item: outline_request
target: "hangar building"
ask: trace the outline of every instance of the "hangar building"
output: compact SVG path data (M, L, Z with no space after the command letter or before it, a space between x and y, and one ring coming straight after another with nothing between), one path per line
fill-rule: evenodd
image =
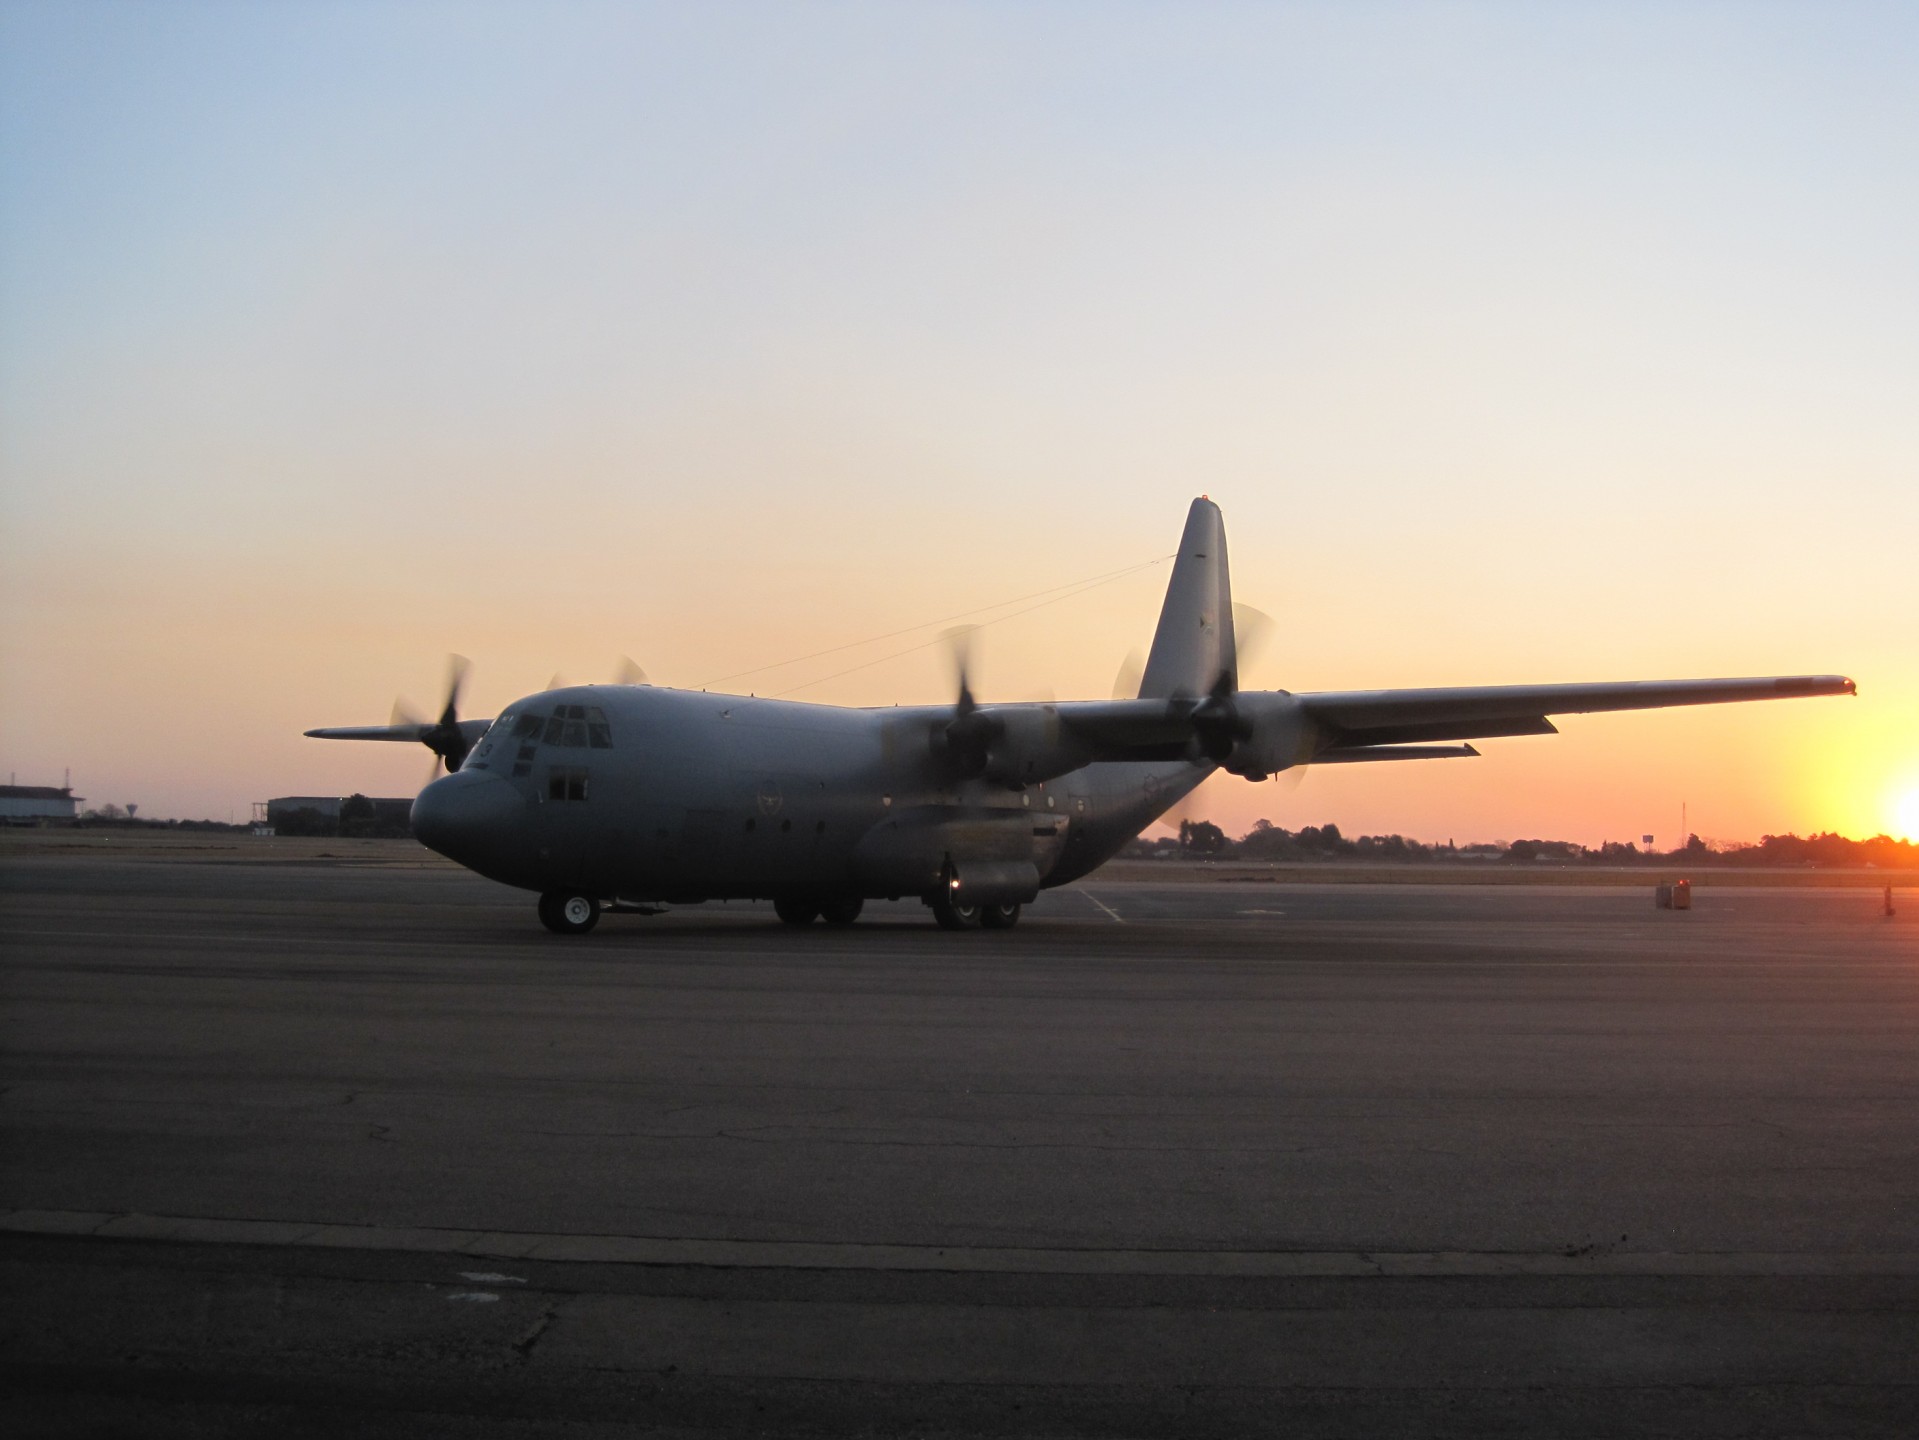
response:
M25 786L9 784L0 786L0 823L11 825L27 825L73 821L76 817L76 806L85 798L73 796L70 787Z

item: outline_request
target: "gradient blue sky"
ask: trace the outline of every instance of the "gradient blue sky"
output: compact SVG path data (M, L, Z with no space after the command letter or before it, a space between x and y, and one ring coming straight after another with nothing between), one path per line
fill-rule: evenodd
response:
M274 793L411 791L426 757L300 740L307 725L383 721L396 690L429 704L449 648L473 656L476 714L565 674L597 679L630 652L661 682L686 684L1166 553L1193 493L1226 507L1238 594L1280 621L1252 681L1297 688L1847 670L1860 700L1569 722L1561 740L1492 742L1482 762L1313 774L1300 789L1209 788L1219 818L1465 836L1671 837L1684 798L1701 833L1898 828L1919 770L1919 8L1893 5L40 5L15 1L0 25L0 769L163 814L223 816ZM1105 695L1123 653L1150 635L1162 571L993 628L981 646L988 694ZM805 697L853 704L940 699L949 681L931 652L816 685Z

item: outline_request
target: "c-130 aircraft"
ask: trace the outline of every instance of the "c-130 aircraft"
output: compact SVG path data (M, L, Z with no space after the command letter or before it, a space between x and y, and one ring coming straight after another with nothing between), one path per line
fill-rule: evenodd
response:
M919 896L943 929L1010 929L1038 892L1087 875L1219 769L1256 781L1295 766L1477 756L1469 739L1556 733L1549 716L1856 692L1853 680L1837 675L1302 693L1240 690L1223 515L1202 496L1191 505L1137 698L1094 702L980 704L962 671L954 705L860 709L639 685L567 687L520 699L492 720L459 720L457 680L438 722L308 730L313 738L421 742L443 759L450 773L427 784L411 807L412 830L423 844L490 879L539 893L539 919L556 934L587 934L606 908L642 912L714 899L770 899L783 923L852 925L867 899Z

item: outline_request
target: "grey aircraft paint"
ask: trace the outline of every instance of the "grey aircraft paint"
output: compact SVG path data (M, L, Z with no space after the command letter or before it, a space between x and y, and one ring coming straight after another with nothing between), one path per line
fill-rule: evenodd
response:
M1551 733L1553 714L1854 692L1841 675L1300 694L1240 691L1223 518L1206 497L1192 502L1137 700L979 706L963 683L956 705L856 709L635 685L569 687L522 698L491 722L456 719L458 682L438 723L309 731L314 737L422 741L444 756L453 772L427 785L413 804L412 827L423 844L496 881L542 893L541 916L558 931L590 929L602 902L686 903L725 898L775 898L787 920L810 920L822 905L845 921L863 898L922 896L945 925L970 926L982 906L1004 926L1038 890L1084 877L1220 767L1253 779L1299 764L1474 756L1469 737Z

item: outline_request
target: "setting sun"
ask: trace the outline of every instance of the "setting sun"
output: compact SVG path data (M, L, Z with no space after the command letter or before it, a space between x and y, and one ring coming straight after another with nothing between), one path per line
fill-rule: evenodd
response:
M1919 785L1913 785L1894 804L1894 834L1896 838L1919 842Z

